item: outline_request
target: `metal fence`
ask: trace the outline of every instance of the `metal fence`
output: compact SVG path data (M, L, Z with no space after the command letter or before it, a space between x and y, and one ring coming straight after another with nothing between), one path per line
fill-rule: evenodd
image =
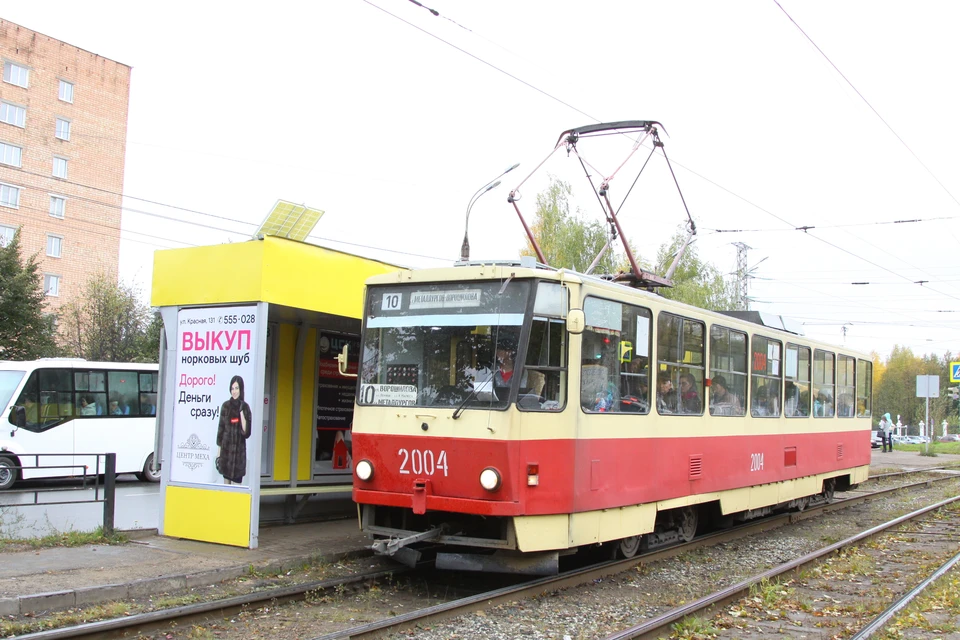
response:
M108 537L114 533L114 521L116 497L116 453L54 454L41 454L20 454L20 465L10 465L10 473L18 473L22 479L22 470L57 469L64 472L59 474L81 480L80 486L71 486L29 489L15 488L0 491L0 507L40 506L89 503L103 503L103 534ZM49 501L40 502L40 494L46 493L90 490L94 492L93 498L89 499ZM65 465L48 464L48 458L71 457L96 457L96 463L92 469L87 465ZM7 503L3 499L4 495L27 493L33 492L33 502ZM103 482L99 481L102 474ZM39 463L44 459L44 464Z

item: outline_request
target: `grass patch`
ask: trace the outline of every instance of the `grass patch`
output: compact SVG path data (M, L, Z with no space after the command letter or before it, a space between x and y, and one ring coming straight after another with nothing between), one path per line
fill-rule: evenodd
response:
M702 640L716 637L720 633L721 629L710 620L699 617L687 617L672 625L673 635L670 637L682 640Z
M105 536L101 526L92 531L76 531L56 532L37 538L21 538L0 536L0 551L6 551L28 549L36 549L58 547L74 547L95 544L104 544L108 545L123 544L129 541L129 537L124 534L116 532L109 536Z
M0 636L9 637L30 633L43 631L101 620L118 618L131 612L128 603L117 602L94 606L81 611L71 610L55 613L41 620L37 619L14 620L0 620Z

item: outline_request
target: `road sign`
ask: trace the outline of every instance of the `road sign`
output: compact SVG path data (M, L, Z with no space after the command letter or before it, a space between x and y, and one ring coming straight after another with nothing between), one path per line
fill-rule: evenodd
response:
M950 362L950 381L955 383L960 382L960 362Z
M939 376L933 375L918 375L916 382L916 397L923 398L939 398Z

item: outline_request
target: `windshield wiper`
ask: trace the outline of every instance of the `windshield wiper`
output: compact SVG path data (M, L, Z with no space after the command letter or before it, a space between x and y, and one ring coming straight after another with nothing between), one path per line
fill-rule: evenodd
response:
M478 384L475 383L471 392L467 397L457 408L452 415L452 419L457 420L462 413L466 406L477 394L482 384ZM493 381L496 376L492 376L489 380L485 381L483 384L490 383L490 390L493 391Z

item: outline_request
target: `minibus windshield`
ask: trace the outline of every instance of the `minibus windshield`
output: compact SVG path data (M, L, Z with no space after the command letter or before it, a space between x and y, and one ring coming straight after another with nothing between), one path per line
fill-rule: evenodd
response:
M13 395L16 389L26 372L24 371L4 370L0 370L0 410L6 410Z

